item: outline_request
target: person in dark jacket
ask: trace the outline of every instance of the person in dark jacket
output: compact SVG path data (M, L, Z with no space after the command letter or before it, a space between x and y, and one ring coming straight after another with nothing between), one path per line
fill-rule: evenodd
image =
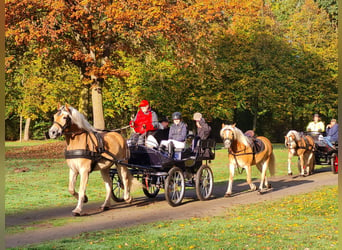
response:
M187 132L187 124L182 121L182 117L180 112L174 112L172 115L173 124L171 126L169 132L168 140L165 140L161 141L161 146L169 147L168 146L171 141L172 142L175 148L182 149L185 147L185 143Z
M199 139L204 140L205 140L210 136L211 128L206 122L201 113L196 112L193 117L193 120L196 122L197 134L194 139L193 142L193 143L192 147L194 151L197 146L197 142L198 144Z
M338 125L336 119L332 119L330 123L331 124L328 124L326 128L327 135L328 136L324 137L325 142L331 147L334 148L332 142L337 142L338 140Z
M194 121L195 119L197 130L197 136L198 136L203 140L207 139L209 136L211 131L211 127L207 124L204 118L203 118L201 113L195 113L193 117Z

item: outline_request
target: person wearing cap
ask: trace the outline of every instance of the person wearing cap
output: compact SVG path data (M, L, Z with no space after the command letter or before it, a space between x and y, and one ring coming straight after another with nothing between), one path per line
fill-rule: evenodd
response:
M327 135L328 136L324 137L325 142L332 148L335 148L332 143L333 142L337 142L338 140L338 125L336 119L332 119L330 123L331 124L328 124L326 129Z
M174 147L178 149L182 149L185 147L185 143L187 132L187 124L182 121L182 116L180 112L174 112L172 115L173 124L171 126L169 131L168 140L162 140L160 144L161 144L161 147L168 147L171 141L174 146Z
M211 127L207 124L201 113L196 112L193 116L193 120L196 122L197 134L194 139L192 143L192 149L195 153L196 152L196 148L199 140L206 140L209 136L211 131Z
M309 123L306 129L309 132L313 132L315 134L319 134L317 133L323 132L325 131L325 127L323 122L319 120L321 119L320 118L319 114L315 114L312 122Z
M197 130L197 136L201 138L200 139L204 140L208 138L210 134L211 130L211 127L207 124L205 120L202 116L202 114L197 112L197 113L194 114L193 119L194 121L195 119Z
M154 131L159 128L159 124L157 114L150 108L149 103L147 100L142 100L139 105L139 110L134 118L134 119L131 120L129 124L133 128L135 133L132 134L131 139L134 141L138 141L138 144L144 144L144 140L148 132Z

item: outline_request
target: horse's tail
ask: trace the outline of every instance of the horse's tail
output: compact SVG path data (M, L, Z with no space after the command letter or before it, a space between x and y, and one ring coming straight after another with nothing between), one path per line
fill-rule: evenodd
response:
M275 174L275 164L276 166L275 157L273 151L272 151L269 162L269 169L271 176L274 176Z

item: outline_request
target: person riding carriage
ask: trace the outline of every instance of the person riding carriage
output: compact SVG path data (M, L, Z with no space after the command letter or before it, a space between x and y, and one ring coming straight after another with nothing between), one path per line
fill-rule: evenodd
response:
M310 122L307 127L306 130L315 140L317 140L319 135L325 131L325 126L323 122L321 120L319 114L315 113L317 114L314 114L313 121Z
M139 110L134 118L130 121L129 125L134 129L134 134L133 132L130 138L128 142L132 145L143 145L145 142L146 137L152 132L158 129L159 128L159 124L157 114L152 110L151 109L148 101L146 100L142 100L139 105Z
M332 144L335 143L338 141L338 125L336 119L332 119L330 123L330 124L327 125L326 132L327 132L326 137L323 138L324 140L330 147L335 149L335 146Z

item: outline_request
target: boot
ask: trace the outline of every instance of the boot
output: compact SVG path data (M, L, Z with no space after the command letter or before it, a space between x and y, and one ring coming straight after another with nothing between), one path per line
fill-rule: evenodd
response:
M168 144L168 149L169 157L172 158L173 158L175 146L174 148L174 145L172 141Z

